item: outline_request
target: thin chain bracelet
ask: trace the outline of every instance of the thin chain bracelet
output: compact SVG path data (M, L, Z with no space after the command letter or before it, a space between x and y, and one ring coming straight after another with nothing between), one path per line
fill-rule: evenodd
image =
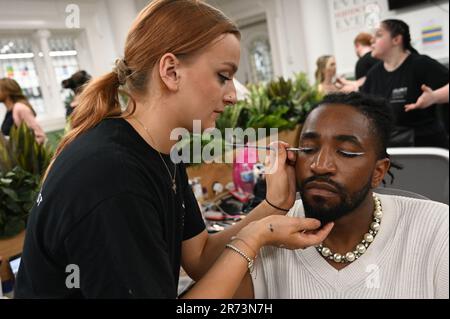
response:
M247 247L248 248L254 253L255 257L255 260L257 255L257 254L255 250L244 240L236 236L233 236L231 239L231 241L240 241L244 243Z

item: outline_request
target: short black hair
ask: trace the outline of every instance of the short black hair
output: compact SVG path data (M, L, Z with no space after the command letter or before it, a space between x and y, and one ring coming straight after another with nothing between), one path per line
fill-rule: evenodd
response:
M393 124L393 117L391 109L385 99L356 92L347 94L341 93L333 93L325 96L315 107L323 105L338 104L351 106L356 109L368 119L371 124L372 135L377 142L377 148L378 160L387 157L387 148Z
M370 130L371 130L374 140L377 141L376 150L379 159L390 158L387 149L394 124L394 119L392 111L387 101L383 98L356 92L350 93L334 93L327 95L318 103L312 109L323 105L338 104L352 106L367 118L371 124ZM402 167L394 163L391 163L391 167L401 169ZM391 184L394 178L393 174L389 171L388 173L391 177Z

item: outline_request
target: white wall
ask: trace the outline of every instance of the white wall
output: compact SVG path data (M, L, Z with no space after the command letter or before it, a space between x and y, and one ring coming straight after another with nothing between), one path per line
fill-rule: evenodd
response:
M300 4L300 12L301 28L304 38L304 54L306 55L307 63L307 67L305 70L308 74L311 81L313 82L317 58L325 54L332 54L335 50L332 35L330 31L331 25L328 18L329 14L327 2L320 0L311 1L309 0L297 0Z

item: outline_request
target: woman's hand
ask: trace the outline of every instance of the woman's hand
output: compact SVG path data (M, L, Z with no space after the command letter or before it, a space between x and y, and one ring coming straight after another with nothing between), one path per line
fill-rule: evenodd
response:
M268 245L289 249L303 249L312 246L318 245L326 239L334 224L330 223L321 228L320 222L315 219L294 217L277 215L273 215L264 218L256 222L249 224L238 233L237 237L243 239L257 252L262 247Z
M289 147L289 144L280 141L272 143L269 146L274 150L271 150L266 158L265 164L265 168L267 187L267 192L266 197L269 202L281 208L288 210L293 206L296 196L296 180L295 171L296 153L285 150ZM283 213L280 209L279 213Z
M436 103L436 99L434 91L429 87L425 85L422 85L420 89L424 92L422 94L415 103L405 105L405 112L408 112L417 109L423 109L428 107Z

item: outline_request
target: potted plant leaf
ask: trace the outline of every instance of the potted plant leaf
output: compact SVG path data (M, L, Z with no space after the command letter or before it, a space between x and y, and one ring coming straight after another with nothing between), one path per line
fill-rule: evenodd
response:
M0 133L0 239L2 239L16 235L24 230L29 212L33 205L40 185L41 174L45 171L52 157L52 153L47 145L36 143L33 131L28 128L24 122L18 127L12 127L9 139L7 139ZM0 255L1 253L1 244L0 246Z

